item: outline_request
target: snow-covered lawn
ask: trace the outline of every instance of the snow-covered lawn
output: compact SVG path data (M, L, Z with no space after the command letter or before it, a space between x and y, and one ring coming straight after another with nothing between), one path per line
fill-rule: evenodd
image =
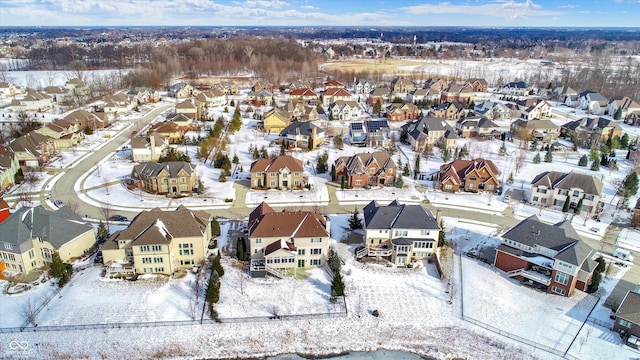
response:
M326 205L329 201L329 196L326 184L326 180L320 177L310 177L309 182L312 189L292 190L287 191L273 190L251 190L247 192L246 198L245 202L247 206L254 206L264 201L272 205L284 204L289 205L294 204L311 204Z

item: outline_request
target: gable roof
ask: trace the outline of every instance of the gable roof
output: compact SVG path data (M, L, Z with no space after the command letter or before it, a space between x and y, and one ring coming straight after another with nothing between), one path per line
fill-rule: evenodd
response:
M547 171L539 174L530 182L534 186L540 186L542 185L552 189L564 189L568 190L572 188L578 188L582 189L587 193L601 195L603 187L602 181L594 176L576 173L572 172L568 173L564 173L555 171Z
M377 201L372 201L363 208L365 228L370 229L429 229L440 230L440 228L431 212L419 205L411 205L401 204L396 201L393 201L387 205L380 205Z
M200 237L204 235L207 228L213 216L205 211L187 209L184 205L181 205L173 211L164 211L158 208L141 212L133 218L129 226L125 229L116 233L105 243L105 247L113 249L118 248L117 244L119 240L132 240L128 247L136 245L169 244L174 238L191 237Z
M466 160L459 159L443 165L440 168L440 181L443 183L448 180L452 181L456 184L462 184L463 179L466 179L466 176L470 171L485 168L493 177L498 176L500 172L496 165L490 160L486 160L482 158L476 158L478 159Z
M316 134L325 132L324 130L311 122L293 121L284 129L280 132L280 136L293 135L303 135L310 136L315 128Z
M251 213L249 226L250 232L249 236L252 238L261 237L281 237L288 239L298 237L328 237L329 233L326 228L326 220L324 216L316 212L304 211L292 211L284 210L280 212L276 212L266 204L262 203Z
M623 300L619 306L616 312L617 317L631 322L635 324L640 324L640 294L632 291L628 291Z
M255 161L251 164L250 172L278 172L285 167L291 171L295 171L300 172L305 171L301 160L295 158L289 155L281 155L274 159L259 159Z
M169 175L169 177L173 178L177 177L182 170L186 171L187 175L190 176L195 170L195 165L187 162L179 161L173 161L169 162L161 163L150 162L146 162L139 164L133 166L132 175L136 174L144 178L150 178L157 177L164 169Z
M568 220L555 224L548 224L541 222L536 215L532 215L519 223L506 232L502 237L525 245L531 247L541 246L558 252L554 258L571 264L576 266L580 266L594 254L595 250L581 240L581 238Z
M94 228L90 224L86 223L68 207L63 207L53 211L46 210L41 204L36 207L22 207L8 217L4 222L0 223L0 241L18 245L35 237L49 242L57 249L76 237L89 231L93 232Z
M344 165L347 169L347 173L350 174L365 173L367 168L372 164L376 164L379 169L387 169L396 167L395 163L387 151L379 151L378 152L368 153L361 153L350 156L342 156L335 160L336 167Z

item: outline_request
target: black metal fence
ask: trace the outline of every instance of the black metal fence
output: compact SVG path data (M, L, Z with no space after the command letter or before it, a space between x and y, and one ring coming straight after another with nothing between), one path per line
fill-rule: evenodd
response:
M246 323L288 321L318 319L343 318L348 315L346 304L344 297L337 297L335 303L339 310L334 312L307 314L272 315L268 316L227 318L192 320L163 321L149 322L121 323L101 323L87 324L65 325L41 326L29 326L31 321L27 321L20 327L0 328L0 333L36 332L45 331L61 331L76 330L99 329L137 328L150 327L168 327L191 326L221 323ZM40 312L59 291L57 291L38 307Z

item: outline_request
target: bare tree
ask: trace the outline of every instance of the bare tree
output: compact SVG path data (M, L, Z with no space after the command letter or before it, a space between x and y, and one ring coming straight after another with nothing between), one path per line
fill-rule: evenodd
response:
M526 152L522 150L517 150L514 157L515 162L514 164L515 172L517 175L524 165L524 161L526 157Z
M37 326L36 315L37 317L37 306L34 300L30 298L20 306L19 311L20 316L27 322L28 322L33 326Z
M237 274L238 283L240 290L240 291L242 295L246 294L244 292L246 283L246 279L244 273L241 271L240 270Z
M99 209L101 214L104 218L106 222L107 228L110 232L109 226L110 224L109 220L113 212L113 209L111 204L107 202L105 202Z
M79 204L75 201L71 200L66 203L66 206L70 208L74 213L78 214L78 212Z

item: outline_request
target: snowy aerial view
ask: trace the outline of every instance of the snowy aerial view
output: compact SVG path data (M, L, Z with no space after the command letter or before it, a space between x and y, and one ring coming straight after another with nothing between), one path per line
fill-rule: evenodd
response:
M71 1L62 4L23 0L0 5L0 277L0 359L631 359L640 358L640 271L634 260L640 255L640 36L636 26L640 3L619 0L601 4L558 4L552 0L404 1L392 4L322 1L211 1L175 3Z

